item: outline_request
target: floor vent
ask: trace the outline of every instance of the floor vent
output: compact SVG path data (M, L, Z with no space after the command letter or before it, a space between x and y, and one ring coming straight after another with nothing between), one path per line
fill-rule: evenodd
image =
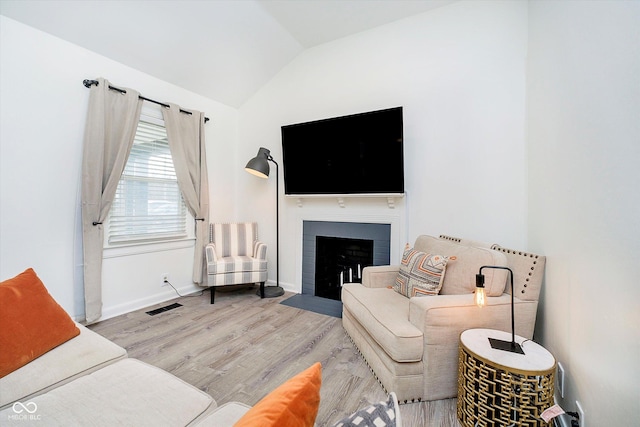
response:
M147 315L153 316L182 306L182 305L178 303L174 303L166 306L146 312Z

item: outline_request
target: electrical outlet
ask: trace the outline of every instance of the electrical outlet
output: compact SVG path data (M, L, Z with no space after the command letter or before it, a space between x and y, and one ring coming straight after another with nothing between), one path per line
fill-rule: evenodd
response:
M565 375L565 371L564 368L561 363L557 363L556 382L556 388L559 393L561 398L564 398Z
M168 284L169 278L169 274L167 273L163 273L161 276L161 287L167 286Z
M585 419L585 413L580 402L576 400L576 403L577 411L579 415L579 426L582 427L587 427L587 425Z

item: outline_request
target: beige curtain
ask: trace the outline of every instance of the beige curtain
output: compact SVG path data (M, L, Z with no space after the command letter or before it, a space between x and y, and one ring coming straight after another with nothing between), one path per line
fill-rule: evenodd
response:
M195 217L195 234L196 238L193 269L193 282L199 284L204 283L205 267L204 247L208 241L209 207L208 182L204 132L204 114L193 110L190 114L180 111L180 107L174 104L169 104L170 108L162 108L171 153L181 193L190 212Z
M125 94L109 89L109 82L99 77L98 84L91 87L84 141L82 183L82 209L85 305L85 321L90 324L102 316L102 290L103 222L106 218L113 200L117 186L131 149L139 120L142 103L138 92L127 88Z

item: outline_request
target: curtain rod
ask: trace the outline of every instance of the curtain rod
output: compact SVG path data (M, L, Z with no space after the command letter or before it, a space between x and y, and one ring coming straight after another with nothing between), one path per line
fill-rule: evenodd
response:
M169 105L164 103L147 98L139 94L139 98L145 101L151 102L167 108L171 107ZM83 80L83 84L86 88L90 88L94 83L96 86L100 83L96 80L92 80L86 79ZM126 93L126 90L125 90L109 85L109 89L114 90L121 93ZM190 115L194 114L192 112L180 109L180 112L185 113ZM205 117L204 120L205 123L209 121L209 117Z

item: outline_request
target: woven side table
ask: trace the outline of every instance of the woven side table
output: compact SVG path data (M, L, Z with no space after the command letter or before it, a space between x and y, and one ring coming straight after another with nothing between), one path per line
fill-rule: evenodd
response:
M543 347L532 341L516 336L516 341L522 345L525 355L490 348L488 337L511 341L511 334L500 331L487 329L472 329L463 332L460 337L457 415L462 427L487 427L510 426L527 427L550 426L539 415L554 404L554 383L556 364L554 357Z

